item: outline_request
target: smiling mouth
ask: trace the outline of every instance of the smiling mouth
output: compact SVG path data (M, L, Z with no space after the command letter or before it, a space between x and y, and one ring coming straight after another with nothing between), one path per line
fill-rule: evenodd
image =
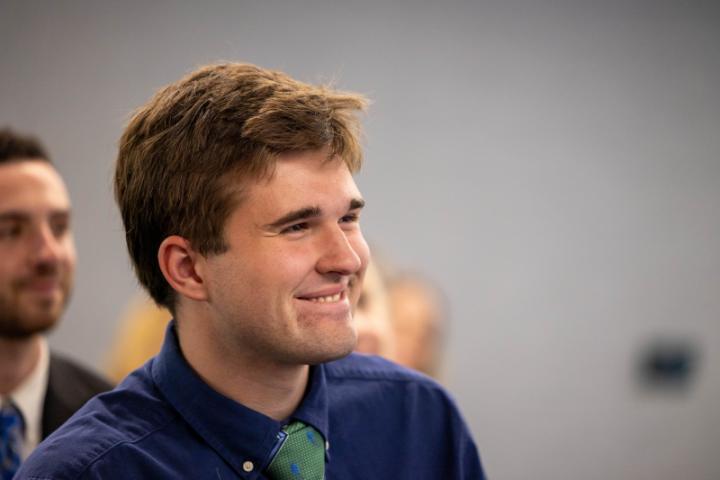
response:
M329 303L338 302L342 297L342 293L339 293L334 295L321 297L317 297L309 299L311 302L320 303Z
M341 290L341 292L331 295L311 297L299 297L299 299L312 302L313 303L335 303L340 301L345 298L345 292Z

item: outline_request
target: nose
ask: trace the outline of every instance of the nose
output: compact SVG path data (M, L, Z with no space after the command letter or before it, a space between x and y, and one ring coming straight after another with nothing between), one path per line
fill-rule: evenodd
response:
M31 243L31 258L34 264L48 264L57 262L60 256L61 249L60 240L54 233L49 225L43 223L34 234Z
M351 275L356 273L362 268L362 260L349 238L347 233L339 225L334 227L323 236L320 248L322 253L316 267L320 273L336 273L342 275Z

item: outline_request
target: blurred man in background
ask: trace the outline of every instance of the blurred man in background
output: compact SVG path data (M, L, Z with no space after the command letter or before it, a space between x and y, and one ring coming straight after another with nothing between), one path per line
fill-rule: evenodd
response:
M15 133L4 128L0 132L0 439L0 470L3 480L11 478L22 460L27 457L39 442L58 427L93 395L111 387L94 374L65 358L49 353L44 333L54 326L65 309L73 284L76 256L70 224L71 208L65 185L38 141Z

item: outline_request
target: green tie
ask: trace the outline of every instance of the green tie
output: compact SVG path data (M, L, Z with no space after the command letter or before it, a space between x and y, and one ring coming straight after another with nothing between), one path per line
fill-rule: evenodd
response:
M319 432L312 427L299 421L295 421L283 428L288 436L266 471L273 480L324 480L325 447L323 438Z

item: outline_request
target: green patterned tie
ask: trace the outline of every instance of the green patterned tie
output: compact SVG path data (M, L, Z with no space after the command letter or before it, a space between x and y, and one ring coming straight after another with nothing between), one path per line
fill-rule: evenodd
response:
M283 428L288 436L267 469L268 475L274 480L324 480L325 447L322 435L312 427L299 421L295 421Z

